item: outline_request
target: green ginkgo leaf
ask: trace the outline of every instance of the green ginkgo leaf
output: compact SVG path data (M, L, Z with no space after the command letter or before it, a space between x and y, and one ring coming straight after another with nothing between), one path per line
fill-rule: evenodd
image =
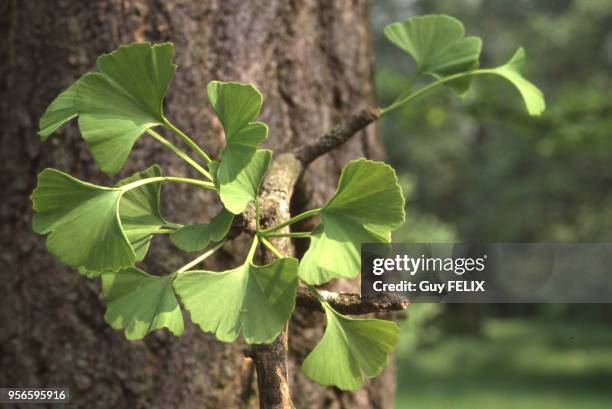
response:
M114 271L131 266L145 255L152 233L166 223L159 213L159 182L125 189L123 185L149 176L160 175L160 169L154 166L123 181L116 187L108 188L81 181L63 172L53 169L46 169L38 175L38 184L31 196L33 207L36 213L33 218L33 230L40 234L47 235L47 248L65 264L78 268L81 273L89 277L100 275L104 271Z
M218 186L221 199L227 209L236 214L243 212L250 201L254 200L253 193L259 187L252 184L251 176L255 170L255 176L263 158L263 154L253 162L254 158L258 152L257 147L268 135L268 126L260 122L253 122L259 113L263 102L263 98L260 92L252 85L233 82L226 82L212 81L207 88L209 98L214 111L223 125L226 141L226 145L222 150L220 155L221 159L215 173L215 180Z
M138 261L143 259L147 251L154 234L160 229L169 223L163 217L160 212L160 203L161 183L151 183L126 191L121 198L119 209L119 214L123 229L135 252ZM147 169L120 181L115 187L119 187L143 179L162 176L161 168L157 165L153 165Z
M235 269L223 272L195 271L180 273L174 283L174 287L186 309L190 312L192 321L199 325L203 331L212 332L220 341L233 342L241 332L247 343L270 343L279 335L294 309L296 292L298 283L297 272L297 260L293 258L284 258L263 266L256 266L249 262Z
M182 314L172 287L173 275L160 277L150 275L143 271L136 268L130 268L116 272L107 272L102 274L102 287L104 298L107 304L107 309L104 318L114 328L118 330L125 328L125 334L128 340L136 340L141 339L150 332L164 327L177 336L182 335L184 327Z
M100 56L96 63L99 72L87 74L81 78L76 92L75 105L79 114L79 128L93 155L102 170L109 173L116 173L121 169L134 143L147 129L163 124L165 120L162 109L164 96L177 67L172 63L173 45L169 43L151 45L150 43L135 43L130 45L121 47L111 53Z
M216 242L221 241L227 234L235 216L224 208L216 216L211 219L210 223L204 224L197 224L187 225L179 229L170 235L170 240L180 249L186 251L197 251L206 247L211 241Z
M320 284L338 277L354 277L360 273L360 248L362 243L390 242L390 232L403 224L405 216L404 209L404 199L394 171L391 167L383 163L360 159L348 163L342 171L336 193L320 211L321 223L310 236L311 243L300 263L298 275L309 284Z
M427 15L414 17L402 22L398 22L387 25L384 30L384 34L390 41L410 54L417 63L419 72L432 75L437 78L441 78L450 75L471 70L477 68L482 45L481 39L473 36L465 37L465 28L459 20L447 15ZM465 92L469 87L469 77L456 81L448 83L456 90L461 93Z
M121 169L136 140L148 129L166 123L162 108L164 96L177 67L172 63L173 45L169 43L151 45L150 43L134 43L120 48L110 53L101 55L96 62L97 72L87 73L53 101L41 119L39 134L43 140L63 123L78 115L79 128L100 168L105 172L115 174Z
M39 134L43 142L54 132L65 123L76 117L78 113L74 104L74 99L79 82L78 80L67 89L58 95L52 103L48 107L39 122Z
M542 92L537 87L522 76L526 55L524 50L521 46L507 63L497 68L481 70L480 71L486 74L493 74L501 76L511 82L519 91L525 104L527 110L530 115L540 115L545 109L545 100Z
M161 183L151 183L134 188L124 192L119 203L119 216L124 233L134 251L137 261L144 259L154 234L167 223L160 213L159 206ZM156 164L147 169L122 180L116 184L117 188L139 180L154 177L162 176L162 171ZM99 276L103 272L88 269L81 266L77 268L80 274L90 278Z
M388 354L393 351L400 335L398 327L394 322L375 319L355 319L344 316L338 313L325 303L323 303L327 321L327 326L322 339L312 352L308 355L302 365L302 370L309 378L323 385L335 386L343 390L355 390L362 387L366 377L371 378L380 374L387 364Z
M119 204L123 191L118 188L106 188L83 182L69 175L54 169L46 169L38 176L38 184L31 197L35 214L33 220L33 230L40 234L49 234L46 244L49 251L58 257L65 264L76 267L83 267L89 270L100 271L108 269L113 271L130 266L134 263L136 256L122 228L119 216Z
M267 126L261 122L252 122L258 115L261 109L263 102L263 96L253 85L235 82L231 82L211 81L207 87L207 92L214 111L222 123L228 143L241 143L244 138L250 143L259 143L265 139L267 135Z
M258 149L251 157L245 168L238 167L232 168L231 176L232 182L225 184L221 184L220 180L217 176L221 164L218 162L210 162L209 167L211 173L215 179L215 183L224 206L231 212L235 214L241 214L245 209L249 202L253 201L257 198L262 181L269 166L273 151L265 149ZM238 157L233 155L228 157L233 160ZM235 175L232 171L236 171Z

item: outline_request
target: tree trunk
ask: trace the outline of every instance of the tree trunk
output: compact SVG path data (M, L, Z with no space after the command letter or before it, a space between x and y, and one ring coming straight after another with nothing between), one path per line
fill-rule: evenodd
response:
M95 57L131 41L173 41L179 67L167 99L166 114L214 155L224 142L221 124L213 117L204 88L213 79L253 82L266 97L260 119L271 127L266 145L279 153L292 149L323 134L343 118L372 103L373 94L367 1L297 1L281 0L259 1L220 0L80 1L73 0L23 1L11 0L0 4L0 28L3 40L0 55L2 145L0 155L4 196L0 206L2 229L0 256L0 386L68 386L71 390L73 408L254 408L258 402L252 362L244 356L244 344L223 344L188 323L181 339L161 330L138 342L131 342L105 324L98 280L88 280L60 264L44 249L44 239L31 232L31 206L28 197L34 187L37 173L46 167L57 167L82 179L109 184L115 181L98 172L75 126L70 124L42 145L36 134L38 118L55 95L95 65ZM299 365L321 336L323 315L299 310L289 326L289 383L296 408L390 408L393 404L393 376L389 369L359 392L347 393L313 384L299 372ZM320 205L333 193L340 169L348 160L362 156L380 159L381 149L372 126L338 150L313 162L297 187L292 204L294 210ZM208 194L175 185L163 188L163 211L170 219L181 222L206 220L217 212L221 205ZM184 176L192 171L149 137L143 136L137 143L123 176L158 162L167 174ZM144 265L149 272L163 274L175 269L193 256L182 254L157 237ZM236 239L208 267L222 269L235 265L244 255L244 240ZM355 290L355 283L342 282L342 289Z

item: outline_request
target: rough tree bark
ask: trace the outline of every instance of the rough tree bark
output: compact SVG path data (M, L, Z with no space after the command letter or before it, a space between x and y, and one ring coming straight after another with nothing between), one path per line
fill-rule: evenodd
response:
M104 323L98 282L86 280L58 263L44 248L44 239L33 234L30 227L32 212L28 197L34 187L36 173L50 165L91 181L113 183L96 169L74 126L67 127L42 145L36 136L37 120L51 99L80 75L93 67L96 55L132 41L173 41L176 49L175 60L180 66L168 96L168 116L214 154L223 142L222 128L209 108L204 89L207 82L213 79L253 82L266 96L261 119L270 125L270 136L266 144L277 152L290 151L317 138L352 113L371 104L373 96L367 1L277 0L247 2L236 0L143 0L79 1L75 0L19 1L0 2L0 31L4 40L0 49L1 131L0 172L4 194L0 206L2 225L0 257L0 386L66 385L72 389L72 408L247 408L258 407L252 361L244 356L244 344L223 344L189 324L182 339L161 331L149 336L145 341L132 343ZM393 404L394 379L389 369L357 393L347 393L314 384L299 373L299 365L316 343L322 331L322 314L308 312L299 307L290 326L289 385L296 408L390 408ZM313 162L297 186L290 204L293 211L322 204L333 192L341 166L354 157L380 158L381 151L375 128L369 127L341 148ZM172 186L165 189L163 208L168 217L182 222L206 220L221 207L210 195L187 188ZM192 171L149 138L143 137L137 144L124 175L158 162L168 174L185 175ZM153 273L167 273L190 259L157 238L145 267ZM244 241L239 237L208 265L212 268L228 268L243 257ZM355 292L355 283L340 282L338 290ZM304 250L298 243L297 254Z

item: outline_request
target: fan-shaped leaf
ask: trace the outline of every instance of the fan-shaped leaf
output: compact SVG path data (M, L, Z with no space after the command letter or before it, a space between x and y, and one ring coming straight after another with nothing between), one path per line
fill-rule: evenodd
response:
M222 182L223 178L217 176L223 163L213 162L208 166L215 180L215 182L220 194L221 199L225 207L231 212L235 214L243 213L248 203L256 199L259 193L259 189L269 165L272 155L272 151L265 149L258 149L250 158L245 167L240 164L234 167L231 163L243 161L240 155L231 155L224 158L225 162L231 164L225 168L231 182L224 184Z
M79 127L95 158L102 170L109 173L115 173L120 170L137 138L150 128L165 122L162 110L163 99L176 68L172 61L173 46L169 43L152 45L148 43L136 43L121 47L111 53L100 56L97 61L98 73L87 74L81 79L77 89L75 105L79 114Z
M247 343L270 343L277 337L294 310L297 285L297 260L293 258L284 258L262 267L247 263L235 269L223 272L195 271L180 273L173 284L185 307L190 312L192 321L199 325L203 331L213 332L218 339L225 342L233 342L241 332Z
M394 171L391 167L383 163L361 159L350 162L342 171L337 191L321 211L321 224L316 228L311 236L311 243L300 263L299 274L302 279L311 284L320 284L336 277L353 277L360 273L360 248L363 243L390 241L390 232L404 223L404 199Z
M306 358L302 365L302 370L307 376L315 381L324 385L332 385L344 390L356 390L362 386L366 378L376 377L386 367L388 355L394 348L398 340L399 332L397 325L393 322L375 319L354 319L341 315L324 303L327 325L323 338L315 348Z
M64 263L76 267L83 267L89 270L100 271L107 269L114 270L130 266L134 263L136 256L121 226L119 215L119 201L123 191L118 188L105 188L81 181L55 169L46 169L38 176L38 185L31 197L36 214L33 219L33 230L40 234L49 234L46 247Z
M419 71L440 78L457 73L463 72L477 68L482 45L481 39L473 36L464 37L465 31L463 24L458 20L450 16L444 15L429 15L413 17L403 22L392 23L385 27L384 32L386 36L390 41L410 54L416 61ZM449 84L461 93L469 89L469 77L460 81L453 81Z
M144 257L154 231L167 223L159 213L159 183L147 184L126 190L121 187L128 183L144 178L161 175L161 171L156 165L148 169L122 181L114 188L103 187L81 181L56 169L46 169L38 176L38 185L31 197L35 214L33 220L33 230L39 234L48 235L47 248L65 264L78 268L81 273L89 277L100 275L104 271L114 271L131 266Z
M58 95L52 103L48 107L39 122L39 134L43 142L62 125L78 115L78 113L74 104L74 99L79 81L76 81L67 89Z
M499 67L493 69L483 70L483 72L495 74L501 76L511 82L518 90L522 97L528 112L531 115L540 115L545 109L545 102L543 94L536 86L524 78L521 74L524 66L526 54L521 46L507 63Z
M97 72L87 73L53 101L41 119L39 132L43 141L63 123L78 115L79 128L100 168L107 173L116 173L120 170L135 142L147 129L163 124L165 120L162 110L163 99L176 68L172 62L173 46L169 43L151 45L150 43L134 43L120 48L108 54L104 54L97 59Z
M142 260L146 254L154 233L159 229L168 224L161 214L159 208L161 188L161 183L151 183L126 191L121 198L119 209L119 214L123 229L135 252L138 260ZM119 187L138 180L143 179L162 176L161 168L157 165L154 165L149 168L120 181L116 186Z
M207 89L208 95L214 111L222 123L228 143L239 143L243 137L242 132L252 130L250 126L258 124L259 127L267 128L263 123L251 123L259 113L263 102L263 97L259 91L252 85L235 82L227 82L213 81L208 84ZM265 133L256 138L251 134L248 135L259 143L267 136Z
M237 214L243 212L249 202L254 199L253 192L257 192L258 185L253 185L248 175L255 171L255 175L263 157L263 153L253 164L253 159L256 155L258 145L267 137L268 129L266 125L260 122L252 122L260 112L263 100L261 93L252 85L233 82L225 82L213 81L207 87L208 93L213 109L223 125L226 139L226 144L221 153L221 160L216 170L216 180L222 202L232 212Z
M183 332L183 317L172 287L173 275L160 277L150 275L143 271L136 268L129 268L118 272L101 274L103 294L107 304L107 310L105 314L105 320L114 328L119 330L125 328L125 334L128 340L141 339L150 332L165 327L179 337Z
M187 225L179 229L170 235L170 240L179 248L185 251L197 251L204 248L212 241L217 242L222 240L226 235L233 221L234 215L225 209L223 209L207 224L197 224Z

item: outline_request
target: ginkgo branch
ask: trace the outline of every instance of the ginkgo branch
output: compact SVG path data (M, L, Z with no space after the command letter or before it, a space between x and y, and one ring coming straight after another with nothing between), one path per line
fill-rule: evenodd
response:
M305 166L324 154L337 148L343 144L356 133L377 120L380 116L380 112L378 108L368 108L362 110L356 114L352 115L343 122L337 125L313 142L300 147L293 151L294 156Z
M302 282L296 293L296 305L315 311L325 312L320 303L326 303L340 313L351 315L360 315L383 312L400 311L406 309L410 303L407 298L399 295L384 293L378 294L371 296L365 296L355 293L337 293L324 290L320 290L309 284ZM260 237L261 242L278 258L283 258L286 256L264 237Z
M410 303L408 299L403 296L385 293L372 296L366 296L355 293L339 293L300 286L297 293L296 300L296 305L314 311L324 312L321 304L321 300L327 303L340 313L351 315L359 315L382 312L401 311L407 308Z

